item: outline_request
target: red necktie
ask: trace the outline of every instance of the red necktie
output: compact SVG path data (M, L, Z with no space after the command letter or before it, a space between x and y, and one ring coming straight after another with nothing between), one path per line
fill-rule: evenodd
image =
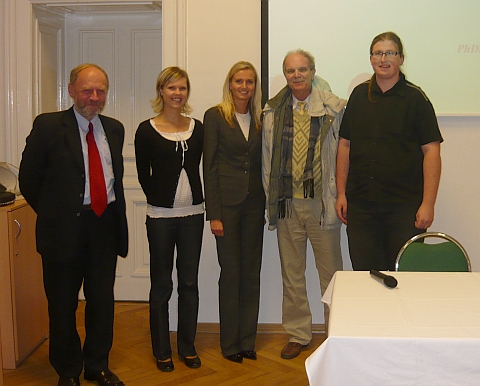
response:
M105 180L102 166L99 152L95 140L93 132L93 124L89 121L89 130L86 137L88 148L89 167L90 189L91 205L92 209L99 218L107 207L107 196Z

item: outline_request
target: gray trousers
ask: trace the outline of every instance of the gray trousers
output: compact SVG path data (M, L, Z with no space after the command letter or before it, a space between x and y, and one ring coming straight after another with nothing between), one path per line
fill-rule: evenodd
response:
M321 205L319 201L314 199L292 199L292 217L278 220L277 233L283 283L282 324L289 336L289 341L306 345L312 340L312 318L307 295L305 274L306 266L307 239L311 243L320 280L321 294L323 295L334 273L343 269L343 264L340 245L340 228L326 230L322 230L320 225ZM327 328L329 312L328 306L325 305L324 311L325 323Z

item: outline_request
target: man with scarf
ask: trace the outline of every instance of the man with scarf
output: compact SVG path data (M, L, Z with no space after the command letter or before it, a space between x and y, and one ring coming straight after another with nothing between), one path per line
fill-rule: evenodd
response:
M330 87L326 81L315 75L315 59L308 51L296 50L288 53L283 60L283 70L287 85L274 97L266 103L263 113L263 182L267 200L267 213L270 230L277 229L277 234L283 283L282 323L289 336L289 342L282 350L281 357L285 359L296 358L312 339L312 318L307 296L305 280L307 240L311 243L319 276L322 296L334 273L343 267L340 245L340 222L335 212L336 192L335 180L336 158L339 128L346 101L331 93ZM324 313L327 330L329 308L325 306Z

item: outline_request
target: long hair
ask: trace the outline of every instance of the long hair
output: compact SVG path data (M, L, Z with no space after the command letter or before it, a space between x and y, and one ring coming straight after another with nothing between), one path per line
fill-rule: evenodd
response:
M256 69L250 62L244 61L239 61L233 65L228 73L223 86L223 93L222 102L217 105L222 115L230 126L230 127L234 128L235 109L235 105L231 90L230 89L230 83L234 75L241 70L253 70L255 77L255 88L253 96L250 99L248 103L248 110L249 110L257 130L261 130L261 122L260 118L261 112L261 89L258 75Z
M187 85L187 101L190 93L190 83L188 75L186 71L176 66L172 66L164 69L158 76L156 83L156 91L157 95L155 99L151 100L151 105L155 113L159 114L163 112L164 106L163 96L161 94L160 90L164 88L168 84L176 81L183 78L186 79ZM191 112L191 108L187 102L186 102L182 108L180 113L188 114Z
M399 36L393 32L389 31L380 34L375 37L372 41L370 48L370 56L372 53L372 51L375 44L380 41L384 41L389 40L393 42L396 46L399 54L402 58L404 55L404 50L402 42ZM375 74L373 74L369 81L368 90L368 99L372 102L374 102L372 95L373 79L374 81Z

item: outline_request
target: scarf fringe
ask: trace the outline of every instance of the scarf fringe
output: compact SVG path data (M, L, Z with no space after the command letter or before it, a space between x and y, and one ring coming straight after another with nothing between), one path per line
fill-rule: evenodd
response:
M314 179L312 178L304 181L303 182L304 198L314 198Z
M281 219L287 218L291 218L292 212L292 200L290 199L282 199L278 201L278 218Z

